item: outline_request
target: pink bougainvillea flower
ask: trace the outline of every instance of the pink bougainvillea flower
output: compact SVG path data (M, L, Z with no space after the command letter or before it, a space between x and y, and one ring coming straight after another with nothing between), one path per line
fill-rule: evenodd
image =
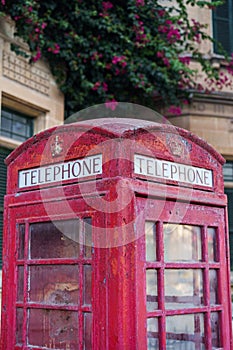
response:
M112 64L111 63L107 63L105 66L106 69L108 70L112 68Z
M108 11L106 10L113 8L113 4L111 2L107 1L108 2L102 2L102 6L104 11Z
M33 63L34 62L38 61L41 57L41 52L39 48L37 48L37 52L35 56L33 57L32 58Z
M97 89L101 86L101 82L97 81L99 82L96 82L92 88L92 90L97 91L95 90L99 90Z
M112 63L115 64L116 64L121 61L120 57L118 56L114 56L112 60Z
M156 54L158 58L160 58L164 57L164 52L158 51Z
M167 35L168 40L169 39L173 39L178 40L182 37L181 36L179 32L178 29L176 29L172 26Z
M111 2L107 1L106 2L102 2L103 14L102 12L98 14L100 15L98 16L104 17L104 18L109 16L108 12L107 11L112 8L113 8L113 4Z
M168 67L170 66L170 62L169 62L168 58L164 57L163 60L164 65Z
M165 14L166 13L165 10L158 10L158 15L161 17L163 17Z
M5 0L1 0L1 4L4 5L5 5Z
M125 67L127 64L128 63L124 60L126 60L126 56L120 55L122 56L114 56L112 59L112 63L115 64L120 63L121 65L121 66Z
M118 102L114 99L110 100L107 100L105 103L106 108L108 108L112 110L113 111L115 110L118 104Z
M48 51L53 53L55 54L58 54L60 52L60 48L59 44L55 43L54 47L50 47L49 46Z
M181 108L181 107L173 105L171 105L168 110L168 113L175 115L180 115L182 111Z
M103 82L102 87L103 85L103 90L106 92L108 89L108 84L105 82Z
M54 54L58 54L60 51L60 46L57 44L55 44L55 47L53 51Z
M145 1L143 0L136 0L136 6L144 6L145 5Z
M190 57L188 56L183 56L179 57L179 60L181 63L189 65L190 63Z

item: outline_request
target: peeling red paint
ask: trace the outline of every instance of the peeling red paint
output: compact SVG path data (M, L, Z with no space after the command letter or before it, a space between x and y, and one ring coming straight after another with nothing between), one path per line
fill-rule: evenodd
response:
M53 128L37 135L25 142L7 158L8 172L7 194L5 202L3 269L2 325L1 350L64 349L74 350L95 349L145 350L150 349L149 344L160 350L168 348L172 343L210 350L217 348L227 350L232 349L230 289L226 199L223 189L222 167L224 160L211 146L185 130L151 122L128 119L101 119ZM49 181L49 170L45 171L47 177L43 183L36 183L36 172L32 173L33 180L30 187L18 186L19 171L58 166L98 154L102 154L102 168L96 175L86 166L87 176L73 178L64 176L62 183ZM135 171L134 154L187 166L191 169L200 168L210 172L213 182L199 183L178 182L168 177L165 169L163 178L144 175ZM150 167L152 163L148 163L147 173L152 174ZM189 325L187 329L181 329L185 324Z

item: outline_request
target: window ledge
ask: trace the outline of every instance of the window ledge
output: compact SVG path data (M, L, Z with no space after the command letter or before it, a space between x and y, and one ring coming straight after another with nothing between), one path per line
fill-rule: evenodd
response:
M0 146L8 148L13 150L14 149L20 145L23 143L20 141L14 140L10 138L5 137L1 135L0 136Z

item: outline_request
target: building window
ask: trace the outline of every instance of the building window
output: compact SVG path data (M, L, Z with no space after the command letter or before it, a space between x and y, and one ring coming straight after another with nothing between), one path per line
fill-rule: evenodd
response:
M228 214L229 230L230 250L230 256L231 268L233 271L233 188L230 188L226 187L225 190L225 192L228 198ZM226 162L223 168L224 181L227 182L232 182L233 184L233 162L229 162L231 161L227 162Z
M214 39L221 43L221 44L226 51L230 56L233 51L233 0L225 0L223 4L220 6L216 7L216 8L213 12L213 33ZM217 44L215 44L214 47L214 52L217 53L221 53L219 49Z
M223 167L223 171L224 181L227 182L233 182L233 162L226 162Z
M0 270L2 267L2 246L3 226L3 221L4 201L4 196L6 192L7 171L7 168L4 162L4 160L11 152L11 150L1 147L0 148Z
M3 108L2 107L1 116L1 129L0 131L1 135L18 141L25 141L25 140L33 135L33 118L23 115L15 111L9 109Z

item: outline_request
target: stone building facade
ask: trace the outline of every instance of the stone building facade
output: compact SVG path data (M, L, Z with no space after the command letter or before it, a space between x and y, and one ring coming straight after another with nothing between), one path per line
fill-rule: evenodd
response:
M19 39L14 39L14 26L12 21L7 21L1 18L0 21L0 109L1 113L0 140L0 252L2 247L3 204L4 196L6 188L6 167L3 161L7 155L22 142L32 135L50 127L63 123L64 119L64 99L63 95L59 90L51 73L47 64L42 60L30 65L27 59L16 55L11 49L11 44L18 43L23 50L27 51L27 46ZM1 273L1 264L2 260L0 257L0 275Z

